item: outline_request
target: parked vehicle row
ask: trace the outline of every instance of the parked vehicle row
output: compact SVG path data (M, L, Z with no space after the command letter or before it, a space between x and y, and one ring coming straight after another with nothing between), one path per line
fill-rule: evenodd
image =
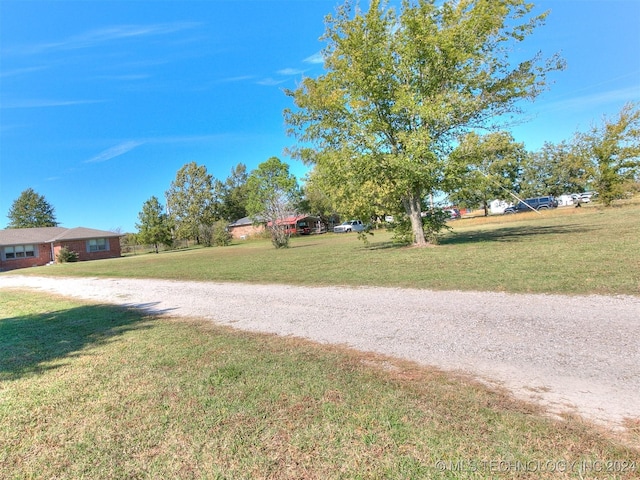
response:
M520 212L536 210L534 211L556 208L558 204L557 200L552 196L544 196L538 197L528 198L518 202L515 206L508 207L504 210L504 214L512 214Z
M527 198L514 205L506 207L503 212L505 214L513 214L521 212L546 210L557 208L559 204L558 200L552 195ZM333 233L339 233L360 232L364 231L366 227L361 220L349 220L333 228ZM596 195L596 192L586 192L578 194L570 195L576 204L590 202L592 198ZM456 208L446 208L441 211L446 214L449 220L461 218L461 212ZM384 218L388 222L393 222L393 217L389 216ZM424 212L422 216L428 216L430 212Z

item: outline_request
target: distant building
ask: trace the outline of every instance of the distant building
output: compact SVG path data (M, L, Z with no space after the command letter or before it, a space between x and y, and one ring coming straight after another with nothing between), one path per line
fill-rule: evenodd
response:
M295 235L297 234L301 235L319 233L324 233L328 230L319 217L304 214L302 215L290 215L278 221L277 224L282 225L287 229L288 233ZM249 217L244 217L228 225L228 228L231 233L233 238L240 239L244 239L263 234L267 226L271 226L271 222L255 222Z
M258 223L254 223L250 217L243 217L228 225L227 227L233 238L238 239L243 239L262 234L265 230L265 222Z
M40 266L55 262L57 255L62 248L66 247L78 254L78 261L84 261L120 257L121 253L120 240L121 234L112 232L79 227L70 229L62 227L43 227L39 228L25 228L0 230L0 271L4 271L36 266Z

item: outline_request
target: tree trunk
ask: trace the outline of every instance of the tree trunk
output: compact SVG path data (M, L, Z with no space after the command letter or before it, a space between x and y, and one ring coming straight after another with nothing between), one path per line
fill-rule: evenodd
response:
M421 203L418 195L412 195L403 199L402 202L406 212L410 219L413 233L413 245L423 247L429 244L426 239L423 227L421 212Z

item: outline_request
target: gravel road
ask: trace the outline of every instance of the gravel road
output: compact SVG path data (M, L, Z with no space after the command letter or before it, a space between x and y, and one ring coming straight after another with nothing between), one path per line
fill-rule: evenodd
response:
M153 313L204 318L240 329L301 337L324 343L344 344L360 350L377 352L448 370L465 372L488 384L507 388L518 398L542 404L550 413L571 412L613 428L621 428L625 418L640 418L640 298L629 296L576 296L507 294L503 293L439 291L387 288L308 287L131 279L47 278L3 274L0 278L0 288L24 287L99 302L139 307Z

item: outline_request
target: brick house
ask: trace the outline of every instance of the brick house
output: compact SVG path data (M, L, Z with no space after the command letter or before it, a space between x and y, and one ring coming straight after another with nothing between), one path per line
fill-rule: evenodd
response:
M35 266L45 265L56 261L57 254L64 246L77 253L79 261L84 261L120 257L121 253L120 240L121 234L112 232L79 227L70 229L62 227L42 227L40 228L25 228L0 230L0 271L4 271Z
M289 233L294 234L299 234L322 233L326 232L326 228L319 217L312 216L306 215L291 215L277 222L280 225L284 225ZM266 231L266 226L270 226L271 222L264 222L254 223L250 217L244 217L228 225L228 228L234 239L244 239L262 234Z
M244 217L228 225L228 229L234 239L245 239L254 236L262 235L265 231L265 223L254 223L250 217Z

